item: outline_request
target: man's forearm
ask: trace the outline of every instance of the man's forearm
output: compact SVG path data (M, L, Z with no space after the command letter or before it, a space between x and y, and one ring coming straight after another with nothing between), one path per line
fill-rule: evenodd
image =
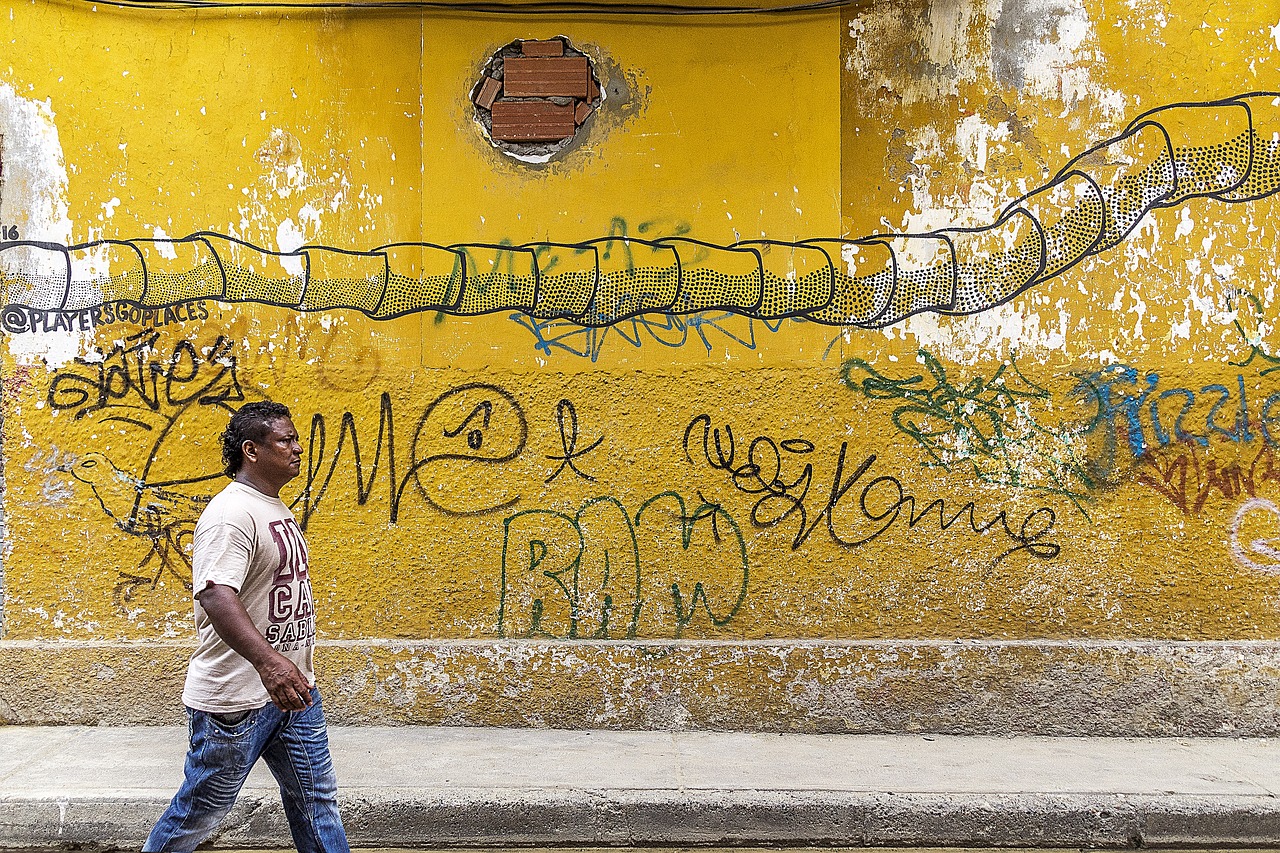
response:
M253 623L237 593L230 587L222 585L211 585L201 592L197 597L219 636L230 647L257 668L279 654L268 642Z

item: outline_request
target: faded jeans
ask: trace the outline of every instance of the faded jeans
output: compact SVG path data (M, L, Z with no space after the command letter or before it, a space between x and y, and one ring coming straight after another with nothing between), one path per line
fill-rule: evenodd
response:
M312 705L303 711L285 712L270 704L248 712L244 718L229 724L210 712L188 709L190 744L186 758L184 782L142 847L148 853L189 853L210 835L231 809L253 765L262 756L278 782L294 843L300 853L347 853L349 847L337 807L336 782L329 751L326 727L318 689L312 688Z

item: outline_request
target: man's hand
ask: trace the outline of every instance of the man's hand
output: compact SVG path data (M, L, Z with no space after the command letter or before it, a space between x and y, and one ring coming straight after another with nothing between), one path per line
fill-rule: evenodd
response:
M267 642L254 625L236 591L231 587L213 584L197 594L197 598L210 619L216 632L229 646L254 666L274 705L282 711L301 711L312 704L310 685L296 666Z
M255 664L259 675L273 702L280 709L286 711L301 711L312 703L310 687L299 669L289 660L276 651L273 659L269 659L261 664Z

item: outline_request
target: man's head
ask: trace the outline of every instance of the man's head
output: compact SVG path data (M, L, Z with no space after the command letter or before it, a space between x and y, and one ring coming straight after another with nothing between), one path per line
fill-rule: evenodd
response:
M233 479L246 464L253 466L266 465L278 467L288 464L289 458L276 459L279 455L292 456L297 437L291 421L291 411L283 404L267 401L246 404L232 416L225 432L220 435L225 474ZM290 476L285 477L281 484L299 473L295 469ZM279 475L275 478L284 477L284 472L271 472Z

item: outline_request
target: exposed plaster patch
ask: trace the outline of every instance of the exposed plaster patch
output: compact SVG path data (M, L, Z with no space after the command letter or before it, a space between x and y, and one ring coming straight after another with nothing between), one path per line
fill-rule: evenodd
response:
M278 250L283 253L293 253L305 244L306 240L303 231L290 219L286 219L277 226L276 241ZM281 259L282 265L290 275L302 275L304 267L300 257L286 257ZM319 220L317 216L314 223L318 226Z
M1066 67L1075 58L1091 28L1085 11L1072 0L1004 0L992 31L992 74L998 82L1021 90L1029 86L1043 85L1051 72Z
M4 192L0 200L0 223L18 227L21 239L69 245L73 242L68 200L68 174L50 100L38 101L20 97L10 84L0 84L0 160L4 163L5 179ZM18 365L34 365L45 361L51 370L69 362L83 350L88 333L60 331L6 336L10 351ZM49 253L23 253L20 258L10 251L6 266L17 264L28 277L45 273L58 277L65 276L65 267ZM9 300L21 302L33 299L35 294L9 293ZM90 258L81 262L95 268L90 272L97 272L95 260Z
M156 242L155 247L158 254L169 260L176 260L178 256L171 242ZM153 231L153 236L156 241L170 241L170 236L162 228L157 226Z
M1081 102L1092 96L1108 117L1121 118L1128 108L1123 94L1097 85L1091 80L1089 68L1104 59L1093 46L1097 44L1095 28L1080 0L1004 0L991 34L991 71L997 82L1016 89L1022 94L1062 101L1065 111L1073 109Z
M990 142L1008 140L1010 136L1008 122L1000 122L994 126L986 123L980 115L972 115L962 118L956 128L956 143L964 157L980 172L986 172L988 147Z
M361 234L374 225L373 213L382 205L383 196L366 188L353 192L348 155L330 147L327 158L311 163L304 160L302 144L296 136L282 128L274 128L253 155L263 169L256 182L240 191L246 200L238 207L239 221L229 227L230 235L260 244L274 244L279 252L291 252L306 244L322 242L324 215L340 215L349 221L354 215L362 213L366 223L353 229ZM302 273L302 260L285 258L283 262L292 275Z
M70 486L65 473L69 465L75 462L76 455L55 447L45 451L38 451L22 466L31 481L41 483L39 488L41 497L39 506L43 508L61 507L74 497L74 492Z
M914 163L919 167L909 179L914 211L904 213L900 228L907 233L921 233L949 227L984 227L995 221L1003 204L1010 200L981 174L985 169L991 145L1009 139L1009 130L1006 123L989 124L979 115L965 117L956 127L952 145L947 145L936 127L928 126L918 128L908 136L908 141L915 151ZM966 162L975 175L971 182L941 198L935 198L931 182L932 164L945 162L952 157L951 146L959 159Z
M859 76L866 87L892 93L905 104L933 101L960 94L960 85L990 78L1023 94L1062 102L1063 114L1090 98L1109 119L1121 120L1129 109L1124 94L1094 83L1089 68L1105 59L1098 50L1096 30L1081 0L976 0L972 3L947 0L926 6L893 4L869 9L848 23L851 45L844 59L845 69Z
M845 68L855 73L873 88L887 89L901 96L907 104L957 94L961 83L977 79L979 69L985 65L989 39L984 27L977 26L980 20L992 18L997 0L989 0L988 7L962 0L943 0L925 7L891 4L869 9L850 22L849 35L853 45L845 59Z
M1178 240L1191 234L1195 227L1195 220L1192 218L1189 207L1184 206L1179 213L1180 218L1175 230L1174 240Z
M983 10L981 2L970 2L966 0L941 0L929 4L927 12L927 26L924 32L924 42L930 62L939 69L971 79L968 68L974 65L974 40L971 34L980 13L990 18L991 2Z
M4 194L0 201L0 219L4 224L17 226L23 239L69 244L71 240L71 222L69 218L67 171L50 100L39 102L23 98L8 84L0 84L0 132L3 136L5 175Z
M990 357L992 353L1007 354L1015 349L1021 354L1058 350L1064 346L1069 319L1063 310L1050 321L1042 321L1039 312L1025 312L1021 304L1007 303L987 310L981 314L959 317L946 317L932 313L918 314L886 330L890 337L896 335L906 340L911 339L916 347L927 349L934 354L956 363L970 366Z

